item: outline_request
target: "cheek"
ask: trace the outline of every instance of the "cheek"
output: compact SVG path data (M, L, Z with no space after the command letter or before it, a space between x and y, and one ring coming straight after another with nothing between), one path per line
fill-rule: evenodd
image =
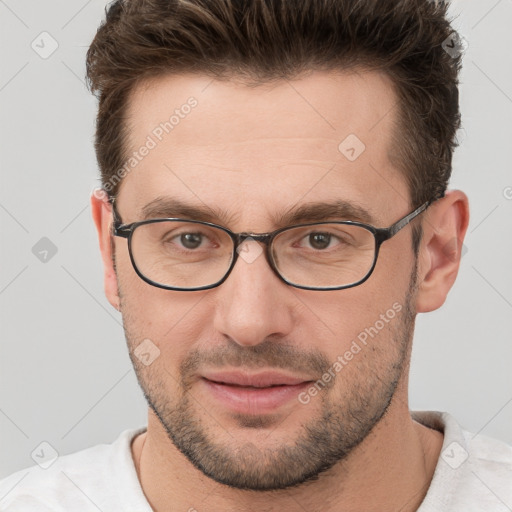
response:
M123 305L123 322L129 351L143 363L145 362L136 355L150 353L152 360L149 367L135 361L139 369L139 373L147 383L157 383L165 389L178 389L180 380L180 365L194 347L197 340L201 338L201 328L204 324L196 320L197 314L193 314L190 305L174 301L169 303L167 308L160 301L150 300L145 301L142 296L135 293Z
M342 401L346 400L354 390L358 390L364 396L370 396L374 393L378 393L389 386L401 373L412 333L410 320L406 302L402 299L392 303L362 320L356 330L351 329L351 336L344 336L336 352L332 352L332 372L336 374L336 385L332 395Z
M158 348L159 355L155 370L164 371L163 364L167 372L174 376L179 374L179 365L196 345L199 340L208 338L204 331L208 328L208 320L212 316L205 311L205 295L209 292L181 292L159 289L144 282L136 275L120 278L122 293L122 309L125 332L131 351L147 339Z
M313 294L302 293L299 300L302 305L296 312L295 324L297 328L296 333L300 333L300 340L305 346L310 345L323 352L329 360L334 362L340 356L351 350L352 343L358 339L361 345L366 341L371 342L374 334L375 339L382 339L382 344L390 335L390 328L399 322L399 311L405 308L404 300L407 292L407 286L398 287L395 282L391 288L389 279L381 283L378 279L373 281L373 274L369 280L359 286L343 290Z

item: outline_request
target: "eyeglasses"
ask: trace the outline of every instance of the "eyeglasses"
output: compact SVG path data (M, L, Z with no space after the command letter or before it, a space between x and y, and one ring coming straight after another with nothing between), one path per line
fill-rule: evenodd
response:
M334 221L309 223L285 227L269 233L235 233L224 227L213 223L179 218L159 218L126 224L122 224L112 199L113 213L113 235L127 239L130 258L134 269L141 279L153 286L169 290L190 291L210 289L218 286L225 281L236 264L243 242L251 240L265 244L267 262L280 279L293 287L310 290L339 290L360 285L369 278L375 267L381 244L394 236L427 208L433 201L428 201L387 228L380 228L354 221Z

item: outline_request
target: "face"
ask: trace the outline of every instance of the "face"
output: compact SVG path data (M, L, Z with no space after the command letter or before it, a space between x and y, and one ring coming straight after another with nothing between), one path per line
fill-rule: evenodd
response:
M137 276L130 261L126 240L115 236L117 284L127 341L136 373L154 416L177 448L198 468L214 480L234 487L258 490L286 488L312 479L348 456L380 421L405 377L414 319L414 292L415 261L411 240L411 225L382 245L375 271L366 282L354 288L332 291L316 291L293 288L276 277L255 241L247 243L255 258L239 258L227 280L216 288L199 291L168 291L151 286ZM390 163L395 97L388 78L376 73L314 73L299 80L252 87L239 83L188 75L161 78L138 87L131 99L128 118L130 152L152 146L123 179L116 206L124 224L142 220L146 206L160 198L160 210L152 209L151 217L184 217L163 204L174 199L216 213L210 220L237 232L267 233L281 227L284 216L309 203L342 201L353 206L326 220L354 220L354 210L378 227L387 227L411 211L405 179ZM136 348L144 341L158 357L147 366L136 357ZM351 152L344 142L351 133L365 144ZM164 124L175 112L172 128Z

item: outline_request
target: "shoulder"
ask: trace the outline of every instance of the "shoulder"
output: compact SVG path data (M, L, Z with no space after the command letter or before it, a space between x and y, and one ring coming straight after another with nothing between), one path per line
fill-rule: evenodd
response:
M115 468L122 460L129 471L129 464L133 465L133 461L126 458L130 453L131 440L144 429L124 430L112 444L102 444L51 460L46 459L46 463L18 471L0 481L0 510L4 512L36 512L85 511L102 509L99 502L108 503L118 488L114 479Z
M480 487L485 494L494 491L497 497L509 505L508 506L512 505L512 447L504 442L479 434L474 434L464 431L464 435L466 439L468 448L468 465L475 479L474 484L479 483Z
M424 502L420 508L421 512L438 510L453 511L463 510L467 512L485 510L493 511L506 510L512 503L512 447L505 442L482 435L472 433L462 428L449 413L429 412L413 412L413 418L426 426L443 432L444 440L440 455L430 487Z

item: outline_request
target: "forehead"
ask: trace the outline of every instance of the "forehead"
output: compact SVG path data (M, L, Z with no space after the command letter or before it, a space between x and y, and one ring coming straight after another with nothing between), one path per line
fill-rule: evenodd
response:
M267 213L270 219L274 210L284 211L289 207L310 201L345 200L363 206L377 218L380 209L403 211L408 205L408 194L403 176L390 164L391 139L396 118L396 98L391 82L385 75L375 72L313 72L297 80L282 80L252 87L239 80L218 80L199 75L182 75L166 76L141 83L133 92L127 110L128 156L135 155L123 181L120 194L134 215L157 197L168 196L192 203L229 210L241 223L257 213L260 219Z

